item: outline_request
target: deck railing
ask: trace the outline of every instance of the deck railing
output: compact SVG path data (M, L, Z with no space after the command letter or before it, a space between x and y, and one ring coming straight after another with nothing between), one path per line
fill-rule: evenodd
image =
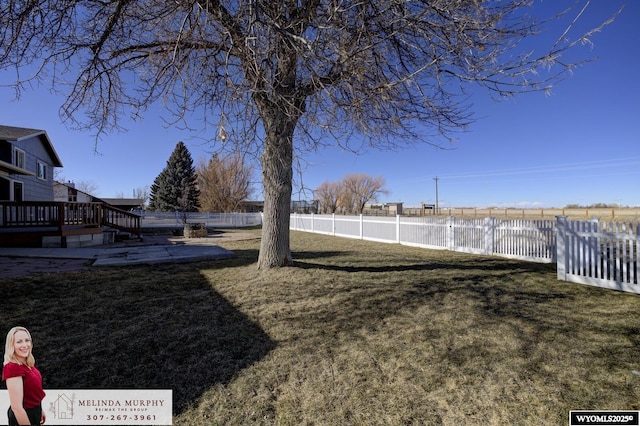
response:
M104 226L135 234L139 239L141 235L140 216L103 203L42 202L32 201L25 201L21 202L0 202L0 232L13 231L55 231L60 235L67 235L71 233L94 232Z
M138 238L142 238L141 227L141 217L137 214L116 208L107 204L102 204L102 225L106 226L130 233L135 234Z

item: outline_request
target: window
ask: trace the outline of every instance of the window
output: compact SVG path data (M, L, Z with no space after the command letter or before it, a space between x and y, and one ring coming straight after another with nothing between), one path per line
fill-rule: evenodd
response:
M25 167L25 152L17 148L14 148L13 163L14 166L24 169Z
M46 180L47 178L47 164L38 160L37 163L37 177L40 179Z
M12 201L20 202L24 200L23 187L24 189L23 183L18 181L13 181L13 190Z

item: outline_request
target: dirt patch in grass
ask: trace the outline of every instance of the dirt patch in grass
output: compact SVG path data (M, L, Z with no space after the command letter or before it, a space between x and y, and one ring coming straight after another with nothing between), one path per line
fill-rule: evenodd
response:
M220 245L237 253L235 260L149 267L111 268L23 280L1 280L0 323L5 330L18 322L32 329L36 345L35 353L49 388L153 387L174 388L174 425L248 424L496 424L565 424L570 409L639 409L640 377L632 372L639 369L640 297L557 281L554 266L292 232L295 267L259 272L255 268L260 238L231 241Z

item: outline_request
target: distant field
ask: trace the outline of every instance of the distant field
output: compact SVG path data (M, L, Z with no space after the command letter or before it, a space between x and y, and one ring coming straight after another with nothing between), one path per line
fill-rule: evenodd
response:
M640 208L608 208L586 209L515 209L513 208L501 209L457 208L439 208L439 216L448 216L474 218L492 217L505 218L546 219L553 219L559 215L566 215L571 220L582 220L599 219L603 221L632 222L640 222ZM404 209L404 214L415 216L420 215L420 209ZM428 216L432 211L426 210Z

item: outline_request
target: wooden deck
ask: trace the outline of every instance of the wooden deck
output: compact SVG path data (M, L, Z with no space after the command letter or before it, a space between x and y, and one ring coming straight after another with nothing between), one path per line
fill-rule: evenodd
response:
M136 238L142 238L140 216L103 203L40 202L0 202L0 246L26 246L37 247L42 244L43 237L59 236L64 237L79 235L103 233L107 229L113 229L127 233Z

